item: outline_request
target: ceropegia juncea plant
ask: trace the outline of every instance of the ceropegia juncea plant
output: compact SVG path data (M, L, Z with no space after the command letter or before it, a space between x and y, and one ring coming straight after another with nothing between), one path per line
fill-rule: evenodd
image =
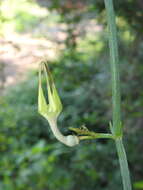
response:
M62 110L62 104L59 96L54 84L54 82L47 63L43 61L40 65L39 74L39 85L38 106L38 110L40 114L48 120L50 126L53 133L57 139L68 146L74 146L78 144L80 140L90 139L103 138L114 139L118 155L120 165L120 169L123 183L124 190L132 190L128 165L126 154L123 143L123 126L121 120L121 107L120 88L119 65L117 35L114 10L113 5L113 0L104 0L107 16L109 35L110 58L111 71L112 83L112 101L113 115L112 122L108 125L110 125L111 133L97 133L89 130L85 127L79 128L69 128L73 131L78 135L73 135L65 136L60 132L57 126L57 121L58 117ZM47 104L42 87L42 72L44 72L46 79L47 83L48 97L49 102Z

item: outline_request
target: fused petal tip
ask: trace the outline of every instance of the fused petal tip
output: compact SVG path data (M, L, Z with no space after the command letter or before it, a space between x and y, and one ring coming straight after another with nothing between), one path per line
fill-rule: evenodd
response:
M39 74L39 82L38 99L38 112L47 119L49 120L52 119L57 119L62 110L62 104L59 96L54 83L52 76L48 67L48 64L46 62L42 62L40 63ZM44 93L42 86L42 80L43 74L46 80L47 85L48 99L48 104L45 98Z

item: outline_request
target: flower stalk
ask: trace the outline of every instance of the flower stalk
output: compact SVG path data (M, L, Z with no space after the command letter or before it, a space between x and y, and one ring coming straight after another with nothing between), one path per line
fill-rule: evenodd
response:
M87 130L89 129L83 129L85 128L81 129L83 128L69 128L70 130L76 132L74 133L78 134L80 140L95 139L103 138L106 139L114 139L115 138L113 134L105 133L98 133L91 131Z

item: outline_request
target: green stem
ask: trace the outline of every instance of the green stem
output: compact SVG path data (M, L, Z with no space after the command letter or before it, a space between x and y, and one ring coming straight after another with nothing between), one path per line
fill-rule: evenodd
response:
M118 48L117 37L116 24L115 19L115 15L113 5L113 0L104 0L107 13L107 17L109 30L109 38L110 56L110 60L112 79L112 95L113 115L113 125L111 129L113 134L115 135L116 139L115 141L118 155L120 166L121 173L123 184L124 190L130 190L132 189L127 160L126 154L123 143L122 142L122 131L123 131L121 123L121 104L120 87L119 68Z
M120 106L121 104L120 91L120 87L119 68L119 61L118 50L117 35L115 19L115 17L112 0L105 0L105 4L107 13L107 17L109 30L109 37L110 55L110 62L112 82L112 97L113 115L113 130L114 134L119 135L121 135L122 131L121 124L121 110Z
M126 154L122 140L123 139L120 139L116 140L116 146L118 154L120 166L122 179L123 179L123 184L124 190L130 190L132 189L131 184L130 176L128 166L127 158Z

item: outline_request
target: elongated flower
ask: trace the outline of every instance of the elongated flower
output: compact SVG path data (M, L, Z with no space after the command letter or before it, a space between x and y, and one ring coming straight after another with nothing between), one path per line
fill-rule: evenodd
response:
M62 110L62 104L59 96L54 83L52 76L48 67L48 65L46 62L42 62L40 63L39 74L39 81L38 100L38 111L43 117L47 119L51 128L53 133L57 139L68 146L74 146L78 144L79 143L79 139L77 136L73 135L64 136L59 130L57 126L57 120ZM48 95L48 104L45 98L44 93L42 86L42 71L44 72L46 79Z

